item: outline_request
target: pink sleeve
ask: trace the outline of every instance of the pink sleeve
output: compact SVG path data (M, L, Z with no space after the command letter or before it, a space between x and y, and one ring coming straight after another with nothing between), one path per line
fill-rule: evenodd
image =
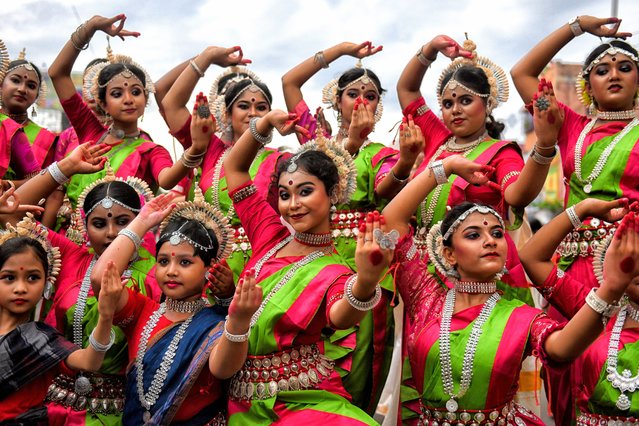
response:
M315 117L311 112L310 109L303 99L294 107L293 113L297 114L298 120L298 125L307 129L310 135L310 138L306 138L305 136L298 134L298 139L301 145L313 139L314 139L317 128L317 121ZM326 132L326 129L324 129L324 134L328 139L332 136Z
M47 237L50 242L52 246L56 247L60 250L60 254L62 259L69 259L70 255L74 254L78 252L78 250L82 250L82 248L76 244L72 242L67 238L61 234L56 232L52 230L48 230L48 234Z
M30 174L37 172L40 168L36 160L30 144L25 133L22 131L17 131L11 139L11 157L10 164L17 176L24 177Z
M535 285L535 287L561 314L567 318L572 318L581 308L585 302L586 297L591 288L581 281L574 278L570 274L563 271L555 266L543 284L540 286Z
M501 187L502 197L505 190L509 185L515 182L524 166L524 162L521 153L518 148L511 144L500 150L491 162L491 165L496 168L494 175L491 179Z
M384 158L378 171L376 175L374 184L376 189L379 184L390 172L392 168L398 161L400 156L399 152L391 148L385 148L389 150L392 149L395 153Z
M326 306L325 314L327 323L330 327L335 328L330 319L330 310L335 303L344 297L344 289L346 282L352 275L341 275L330 285L325 296L326 300L325 308Z
M561 103L559 103L560 108L564 111L564 121L558 135L558 146L560 150L562 158L566 156L566 152L572 148L575 144L578 136L589 120L588 118L577 113L567 106Z
M113 325L116 325L124 329L136 323L143 310L142 307L144 306L146 297L140 293L126 286L123 290L128 292L128 299L126 304L123 309L115 313L113 319Z
M545 313L541 312L534 320L531 326L530 333L530 337L528 343L527 353L531 354L539 358L543 365L549 366L555 368L565 368L571 365L569 362L558 362L551 359L545 349L545 342L550 335L556 331L561 329L565 326L550 318Z
M183 149L188 149L192 145L192 141L190 131L191 119L191 115L189 115L183 126L179 130L175 132L169 132L172 136L176 138L180 144L185 148Z
M424 111L427 107L424 98L420 97L406 107L403 111L404 116L412 115L414 121L421 129L425 139L424 154L425 161L428 161L434 154L437 149L450 137L451 133L437 116L430 109Z
M154 182L159 182L159 175L162 170L166 168L170 168L173 164L173 161L169 153L163 146L157 145L148 152L145 156L150 164L148 170L150 169Z
M253 258L257 258L255 254L265 252L269 249L276 243L291 234L287 228L281 223L279 214L275 212L265 199L256 189L253 194L245 198L238 202L233 201L234 207L253 249ZM242 189L250 187L254 187L252 180L230 192L229 195L233 200L235 194Z
M71 98L61 101L61 104L70 122L74 128L78 137L79 143L83 143L89 141L97 142L105 132L105 128L82 99L79 94L75 93Z

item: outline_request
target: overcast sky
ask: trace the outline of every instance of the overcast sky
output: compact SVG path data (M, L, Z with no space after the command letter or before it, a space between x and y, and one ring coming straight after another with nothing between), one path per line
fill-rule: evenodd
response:
M82 0L14 1L4 0L0 11L1 35L13 59L22 47L27 47L27 58L38 64L50 64L70 35L80 23L96 14L111 16L121 13L127 14L126 28L142 33L138 39L112 40L113 52L131 55L156 79L179 62L202 51L208 45L229 46L240 45L248 58L254 60L251 68L268 84L274 96L274 108L284 108L279 79L286 71L314 53L343 41L361 42L368 40L385 47L382 52L364 61L364 65L377 73L388 92L384 98L384 117L370 139L387 143L393 138L387 131L401 118L395 91L396 81L405 64L418 47L439 34L446 34L461 42L465 32L476 42L478 53L489 57L508 71L526 51L546 35L576 15L611 16L611 3L607 0L562 1L558 0L470 0L446 1L368 0L348 1L326 0L300 1L246 0L242 1L196 0L187 2L162 0L112 1ZM305 97L311 108L320 105L323 84L355 64L352 57L344 57L332 63L329 69L320 72L303 87ZM573 41L557 55L557 59L569 62L580 62L600 41L588 34ZM494 115L510 124L506 135L511 138L520 138L520 126L510 119L522 105L511 83L510 101L496 110ZM158 142L170 146L171 139L153 104L140 125ZM639 0L619 0L618 16L623 19L622 30L639 33ZM440 55L425 77L422 89L428 103L437 110L435 87L441 71L449 62ZM89 49L80 55L75 68L79 72L94 57L105 55L106 41L102 33L94 36ZM211 66L197 89L207 93L211 83L220 70ZM639 44L637 34L631 44Z

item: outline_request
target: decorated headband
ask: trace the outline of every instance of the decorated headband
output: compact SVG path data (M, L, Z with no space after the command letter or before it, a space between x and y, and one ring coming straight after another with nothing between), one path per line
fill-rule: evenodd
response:
M324 87L322 91L322 102L328 105L328 107L337 110L339 101L338 96L338 92L342 92L358 84L364 85L371 84L375 93L379 96L379 101L375 113L375 122L378 122L381 118L383 112L383 108L381 98L381 94L371 78L368 74L368 70L364 68L360 59L359 58L354 68L359 68L364 70L364 73L358 78L348 83L342 87L338 85L339 77L328 82Z
M592 106L593 100L586 90L586 79L594 67L598 65L605 56L609 55L613 57L619 53L624 55L633 60L635 64L639 67L639 57L633 53L625 49L615 46L608 42L603 44L610 46L602 52L592 61L588 64L584 70L579 73L575 83L578 97L582 104L583 104L587 107Z
M27 213L23 219L14 226L7 222L5 231L0 231L0 245L14 238L23 237L31 238L37 241L46 252L48 264L47 279L44 291L44 297L48 299L52 296L55 283L61 267L61 255L58 247L53 247L48 239L49 232L47 228L35 221L34 217L31 213Z
M39 105L42 106L48 92L48 87L45 81L41 80L36 70L34 65L26 59L26 48L23 48L19 54L17 60L27 61L21 64L15 65L9 68L9 62L7 54L7 67L6 71L4 75L0 74L0 83L3 81L5 76L9 73L17 69L22 68L28 71L32 71L35 75L39 85L39 89L38 93L37 100L40 100ZM1 47L0 45L0 57L2 57L2 51L3 46L6 52L6 48L3 42ZM4 61L4 58L1 58L0 60Z
M487 206L481 205L474 205L459 216L451 225L447 231L442 237L441 229L442 221L432 226L427 236L426 242L426 246L429 258L433 263L438 271L443 275L451 277L455 277L456 271L452 265L445 259L443 251L444 243L456 230L459 226L467 217L473 213L478 212L482 214L486 214L491 213L498 219L502 227L504 227L504 222L500 215L493 209Z
M92 93L92 88L94 79L97 79L97 76L103 67L97 67L101 64L107 64L104 62L99 62L87 68L83 76L82 93L83 98L89 100L97 100Z
M459 87L472 94L479 97L487 98L487 105L489 113L501 103L505 103L508 99L509 95L509 85L506 73L502 68L486 57L477 55L476 50L476 45L472 40L466 39L463 44L463 49L472 52L472 58L459 57L454 60L444 70L440 76L437 87L437 93L440 106L442 101L442 95L446 89L452 89ZM466 65L477 67L483 70L487 77L490 89L490 93L486 94L481 94L469 88L456 79L457 72L461 67ZM442 87L444 79L449 75L451 76L447 83Z
M169 223L185 220L192 220L200 224L204 229L213 231L219 244L218 252L214 259L218 262L227 257L232 253L232 244L234 237L234 232L227 219L221 212L205 201L200 188L196 186L194 200L179 202L167 218L164 219L160 225L160 238L164 237L163 233ZM177 245L185 241L198 248L207 251L213 249L213 243L209 236L209 246L205 246L192 240L192 239L181 232L184 223L175 231L171 232L169 239L170 245Z
M337 169L339 178L337 186L331 194L333 204L345 204L349 202L357 187L357 171L351 155L341 144L334 140L325 138L322 127L318 125L315 139L306 143L300 147L294 156L290 158L286 171L293 174L298 168L297 160L305 153L311 151L320 151L326 154L333 162Z
M71 235L67 232L69 239L80 245L84 242L84 238L86 234L86 221L91 213L99 206L109 210L116 204L137 214L141 209L129 206L123 202L114 198L110 194L110 184L115 181L123 182L127 184L135 190L139 196L143 198L145 203L150 201L153 197L153 192L145 181L131 175L125 179L120 177L116 177L114 172L108 160L105 164L106 175L101 179L94 181L84 189L78 198L76 210L72 215ZM107 191L105 197L87 211L84 211L83 208L87 195L95 188L100 185L107 183Z
M118 54L114 55L110 45L109 37L107 35L107 62L99 63L90 68L95 70L91 80L89 92L94 100L99 100L99 89L107 86L111 81L117 77L122 77L126 79L133 79L138 81L144 88L147 98L147 105L150 98L147 96L151 93L155 93L155 86L148 72L139 64L130 57L126 55ZM120 64L124 66L124 69L103 84L99 84L99 77L104 68L112 64ZM143 85L141 81L131 70L129 66L139 68L145 76L146 84Z

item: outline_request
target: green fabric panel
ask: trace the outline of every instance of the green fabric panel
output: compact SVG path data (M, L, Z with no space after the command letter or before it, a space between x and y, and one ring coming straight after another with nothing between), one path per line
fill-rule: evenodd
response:
M38 133L42 130L42 128L32 121L29 120L28 124L27 125L23 127L23 129L31 145L33 145L34 142L37 137Z

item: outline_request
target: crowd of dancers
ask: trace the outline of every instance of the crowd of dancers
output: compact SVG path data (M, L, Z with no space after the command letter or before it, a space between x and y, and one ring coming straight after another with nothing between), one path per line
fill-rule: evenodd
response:
M123 38L140 36L125 28L125 15L92 17L73 32L47 72L71 126L58 136L30 120L28 112L45 88L40 70L23 56L12 61L0 40L0 176L2 180L0 248L0 425L162 425L376 424L374 414L393 362L401 362L401 376L393 385L400 406L390 424L437 425L538 425L541 419L515 401L523 359L532 354L541 361L552 414L557 425L639 424L639 119L639 53L626 41L617 18L576 17L547 36L509 70L516 89L533 116L536 144L525 160L517 143L500 139L504 127L491 113L510 96L506 71L478 52L475 43L438 35L416 50L395 85L402 112L396 149L368 138L382 114L383 86L374 72L361 65L361 59L379 53L381 46L345 42L315 53L281 77L286 111L273 108L271 89L250 69L241 47L208 47L154 82L141 65L111 50L86 66L80 92L70 78L75 61L98 31ZM590 53L577 80L579 97L589 109L585 117L556 100L551 83L537 77L560 49L582 33L609 38ZM565 183L564 211L521 245L510 236L525 221L524 210L541 192L551 163L559 152ZM359 59L358 64L324 86L322 101L337 112L337 128L332 128L319 107L306 105L303 84L343 55ZM167 127L185 151L176 161L139 126L150 96L155 96ZM426 71L438 57L452 60L437 81L437 107L426 104L420 90ZM191 93L212 64L224 68L207 95ZM300 146L293 153L270 147L274 131L297 138ZM394 310L401 299L404 305L400 357L391 357L396 336ZM536 288L551 305L547 312L535 308L530 287Z

